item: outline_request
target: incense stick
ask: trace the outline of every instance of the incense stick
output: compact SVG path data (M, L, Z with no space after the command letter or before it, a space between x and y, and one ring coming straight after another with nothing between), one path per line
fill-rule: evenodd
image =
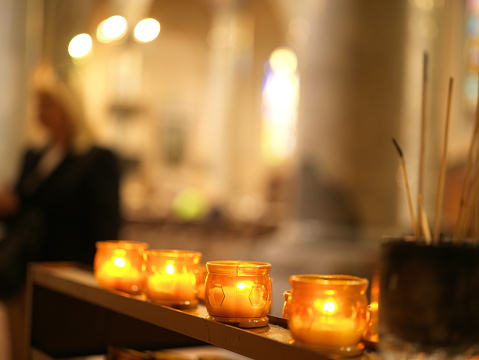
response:
M425 52L423 56L423 71L422 94L421 124L420 143L419 163L418 176L418 180L417 209L419 218L418 219L418 223L422 224L423 192L423 186L425 154L426 132L426 119L427 99L428 67L428 54ZM421 227L419 227L419 231L421 232ZM420 238L421 233L419 233Z
M445 174L447 158L448 138L449 134L450 112L451 103L452 99L453 83L453 78L450 78L449 83L447 102L446 112L445 127L443 141L443 148L438 181L437 190L435 212L433 234L433 241L438 243L440 230L441 215L443 203L443 195L445 178Z
M420 223L423 236L427 244L431 244L431 233L427 217L426 212L422 204L422 196L419 196L420 204L421 204L420 213Z
M477 196L478 180L477 176L472 176L469 185L469 189L467 199L465 203L462 221L461 227L458 240L461 242L472 229L470 225L473 218L474 212L476 210L475 203L477 200Z
M403 177L405 192L407 200L413 231L415 236L417 240L419 236L419 228L414 211L414 209L410 189L407 171L406 165L402 150L396 140L393 137L392 141L399 155L400 159L401 170Z
M479 212L477 207L478 206L474 207L473 217L473 221L472 236L476 243L479 236ZM476 179L476 185L474 190L475 192L475 200L476 202L479 196L479 182L477 178Z
M468 194L468 186L471 182L470 175L473 159L473 155L479 131L479 95L478 100L476 106L476 110L475 123L473 132L469 148L466 165L465 172L461 194L459 211L457 220L456 225L454 236L457 242L462 242L465 235L467 223L465 220L466 205L467 201L466 201Z
M476 153L476 160L474 168L475 170L475 174L474 178L475 182L474 191L474 200L472 200L473 216L471 229L472 233L471 235L476 242L478 241L479 233L479 210L477 204L477 202L479 198L479 178L477 162L479 161L478 159L479 153ZM479 146L477 146L477 152L479 152Z

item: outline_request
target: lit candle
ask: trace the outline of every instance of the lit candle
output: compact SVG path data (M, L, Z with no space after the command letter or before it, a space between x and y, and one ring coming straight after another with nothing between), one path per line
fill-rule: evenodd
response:
M216 316L228 318L258 318L266 315L264 303L262 297L264 290L261 285L256 285L250 281L241 281L233 286L218 286L210 289L209 303L213 306L217 307L214 312Z
M283 297L284 299L282 313L282 318L287 319L288 317L289 309L289 305L291 294L291 290L288 290L283 292Z
M359 327L354 319L335 314L336 310L336 305L333 300L328 300L321 305L318 313L318 303L313 304L313 311L316 315L309 322L308 326L303 326L300 319L296 317L291 318L291 327L296 329L294 338L303 343L338 347L356 345L361 339L363 329Z
M370 342L379 342L378 326L379 316L378 317L379 309L379 293L380 289L379 286L380 278L380 274L379 270L376 270L373 276L371 287L371 301L369 305L369 321L366 332L364 336L364 339Z
M150 250L146 252L146 279L144 293L149 300L166 305L177 306L191 306L197 304L199 262L202 256L200 252L177 250Z
M96 243L97 249L94 262L94 271L96 279L101 287L133 295L141 294L143 278L143 269L144 263L143 254L147 247L146 243L133 242L129 241L104 241Z
M210 319L217 321L236 324L242 327L253 327L264 326L268 324L268 320L267 315L271 305L271 299L272 287L269 273L271 265L267 263L238 261L213 261L206 264L207 270L207 275L205 285L205 303Z
M288 323L292 336L297 342L334 351L356 351L360 342L366 326L367 314L367 301L365 293L368 283L367 279L344 275L295 275L290 278L292 288L289 306Z

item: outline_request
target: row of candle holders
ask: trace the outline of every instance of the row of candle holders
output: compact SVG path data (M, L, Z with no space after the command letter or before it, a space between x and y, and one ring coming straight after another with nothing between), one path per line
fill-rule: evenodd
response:
M203 298L209 319L247 328L267 326L269 321L268 316L272 301L272 284L270 276L271 264L263 262L241 261L210 261L206 263L206 275L199 264L203 256L200 252L180 250L150 250L147 243L128 241L103 241L98 243L94 264L94 274L100 286L112 290L131 296L138 296L155 303L176 307L194 307ZM368 329L368 320L369 316L366 292L368 285L367 279L346 275L294 275L290 277L291 289L285 292L285 302L282 315L288 321L288 327L295 342L316 347L329 352L347 353L353 355L362 351L361 341Z

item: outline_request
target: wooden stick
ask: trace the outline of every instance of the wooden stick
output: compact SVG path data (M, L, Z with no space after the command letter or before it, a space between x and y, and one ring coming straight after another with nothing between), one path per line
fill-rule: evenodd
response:
M478 204L477 202L479 198L479 177L478 166L479 146L476 146L476 157L474 169L475 169L475 175L474 179L475 185L474 189L475 193L475 197L472 204L474 216L472 220L472 237L476 243L478 243L477 242L479 238L479 213Z
M475 242L476 240L476 243L479 236L479 212L477 208L475 208L474 220L473 225L474 223L473 238Z
M475 226L471 226L471 222L474 218L474 213L477 207L475 206L477 199L479 183L479 178L477 175L477 171L474 171L475 174L471 176L471 180L468 184L468 194L467 199L465 203L463 217L463 221L461 225L460 240L461 242L467 235L471 235L471 230L472 232Z
M422 233L427 244L431 244L431 233L428 222L427 216L424 208L422 205L422 200L421 195L419 199L420 201L421 207L419 211L420 211L420 221L422 232Z
M461 193L460 204L458 216L456 223L455 231L454 236L457 242L462 242L465 234L465 228L468 224L464 224L465 220L466 205L467 201L466 200L468 196L468 190L471 182L470 175L473 160L473 156L479 131L479 92L476 107L475 122L474 129L471 140L469 148L465 171ZM479 81L479 75L478 78Z
M477 244L477 242L479 238L479 210L477 206L474 206L473 210L473 214L472 227L471 225L472 231L472 235L471 233L472 238ZM478 204L477 203L479 196L479 178L476 178L476 185L474 191L475 191L475 195L474 204Z
M450 112L451 103L452 99L453 83L453 78L450 78L449 83L447 102L446 112L445 127L443 141L443 147L437 189L435 212L433 234L433 240L436 244L439 240L440 230L440 225L442 212L443 200L443 196L445 177L446 164L447 160L448 138L449 134Z
M472 230L472 237L476 242L479 236L479 213L478 208L477 206L473 206L473 210L471 216L473 220L472 221L471 232ZM474 197L474 205L478 203L477 202L479 195L479 177L476 177L475 181L474 194L473 199Z
M415 238L419 241L419 228L414 210L411 193L409 183L406 165L402 150L396 140L393 137L392 141L399 155L400 159L401 170L403 177L405 192L407 200L413 230Z
M421 125L419 163L418 176L418 180L417 209L419 218L418 219L418 223L422 224L423 192L423 186L425 155L426 133L426 117L427 103L428 63L428 55L425 51L423 58L423 71L422 94ZM419 231L421 231L421 227L419 227ZM418 235L421 236L421 233Z

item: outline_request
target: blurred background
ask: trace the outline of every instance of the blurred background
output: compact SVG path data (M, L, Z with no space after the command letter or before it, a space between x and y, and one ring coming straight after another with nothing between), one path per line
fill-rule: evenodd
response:
M242 259L272 262L275 300L272 313L281 314L282 292L289 288L288 275L303 273L345 273L372 278L377 249L382 237L412 232L397 153L390 139L395 138L401 145L407 162L412 192L416 194L419 154L424 52L428 54L426 170L424 201L428 215L433 216L444 125L448 80L454 78L443 222L444 233L453 228L459 200L462 173L472 132L477 96L477 60L479 0L341 0L0 0L0 182L13 182L25 143L40 136L33 123L31 76L38 62L48 62L60 76L81 91L88 119L102 145L117 151L122 163L122 239L148 241L153 248L182 248L203 251L204 260Z

